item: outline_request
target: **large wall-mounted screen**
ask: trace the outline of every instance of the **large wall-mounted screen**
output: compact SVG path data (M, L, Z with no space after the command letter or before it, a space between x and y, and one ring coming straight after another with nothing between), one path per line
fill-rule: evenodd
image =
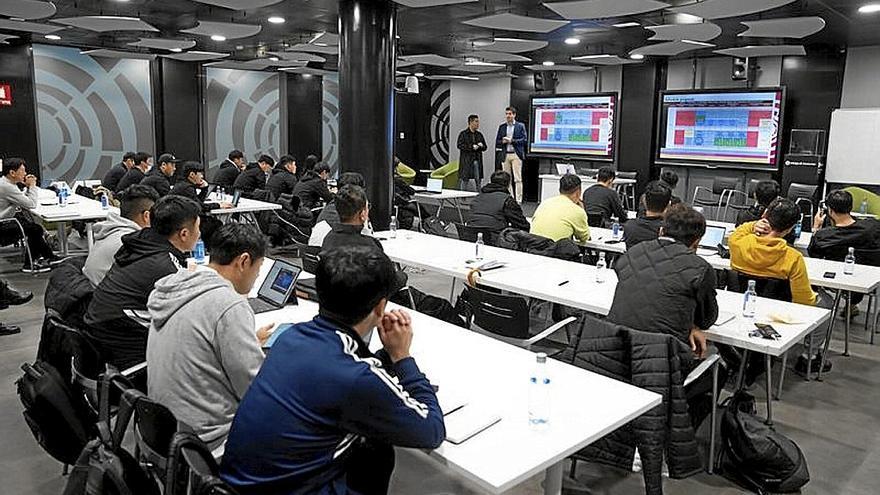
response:
M779 155L778 151L781 134L781 120L785 94L782 87L758 90L740 90L673 92L664 92L661 96L661 104L657 161L665 163L723 164L746 167L776 168Z
M559 157L583 157L600 160L613 160L615 144L615 129L617 98L616 92L578 95L558 95L551 97L533 96L531 100L531 127L529 149L530 154Z

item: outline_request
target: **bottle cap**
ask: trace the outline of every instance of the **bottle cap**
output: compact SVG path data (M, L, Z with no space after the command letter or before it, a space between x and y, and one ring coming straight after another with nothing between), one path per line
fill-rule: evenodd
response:
M547 354L542 352L538 352L540 353L536 353L537 362L540 363L546 363L547 358Z

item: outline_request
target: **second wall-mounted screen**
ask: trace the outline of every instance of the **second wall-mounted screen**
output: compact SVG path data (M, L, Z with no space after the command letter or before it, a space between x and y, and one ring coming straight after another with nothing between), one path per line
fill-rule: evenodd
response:
M578 95L559 95L551 97L531 97L531 126L529 154L562 157L585 157L593 159L606 160L613 160L617 96L616 92Z

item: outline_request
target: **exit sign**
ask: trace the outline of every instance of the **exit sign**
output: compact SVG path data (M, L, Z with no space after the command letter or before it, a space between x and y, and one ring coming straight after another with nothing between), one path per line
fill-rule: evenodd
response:
M11 85L7 83L0 83L0 106L11 106L13 101L12 98Z

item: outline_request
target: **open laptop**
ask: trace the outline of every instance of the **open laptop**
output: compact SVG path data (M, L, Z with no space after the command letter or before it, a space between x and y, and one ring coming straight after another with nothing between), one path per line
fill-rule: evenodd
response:
M425 191L422 192L432 194L438 194L442 193L443 187L443 179L429 178L428 177Z
M557 175L562 176L568 174L576 174L576 170L574 164L560 163L555 164L557 171Z
M238 207L240 199L241 199L241 194L242 194L240 190L235 190L232 199L231 204L232 202L233 207Z
M248 301L255 314L281 309L288 303L296 304L296 297L294 292L295 284L302 270L301 268L281 260L274 260L272 267L260 288L256 298L249 298Z
M698 254L712 254L717 253L719 244L722 244L726 233L726 228L722 226L708 225L706 227L706 231L700 242L698 250Z

